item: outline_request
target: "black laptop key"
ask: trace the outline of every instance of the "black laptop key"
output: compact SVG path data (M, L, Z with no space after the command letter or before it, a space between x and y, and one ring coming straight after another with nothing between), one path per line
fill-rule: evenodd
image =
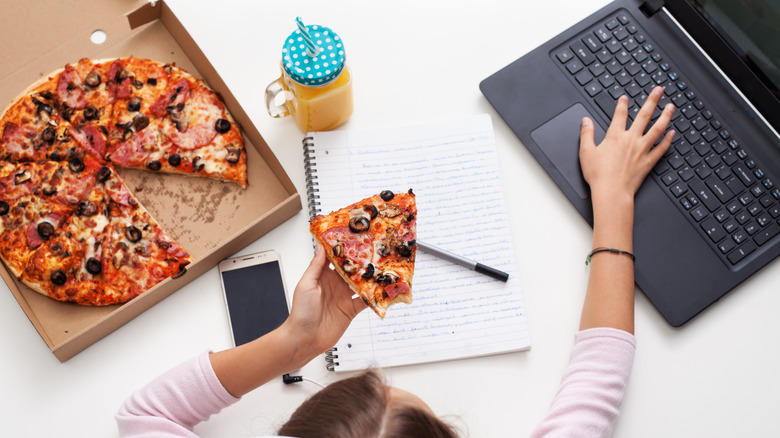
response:
M754 243L750 242L746 242L745 244L729 253L728 258L732 264L736 264L740 261L745 257L755 251L756 247Z
M725 239L719 244L718 245L719 250L724 254L728 253L731 250L735 247L736 247L736 243L733 240L729 239Z
M605 43L611 39L612 37L611 33L606 30L606 28L600 28L595 31L594 32L595 36L603 43Z
M699 222L708 216L708 212L704 208L700 207L697 207L690 212L690 213L696 222Z
M609 88L613 86L615 82L615 80L613 76L608 73L605 73L599 77L599 83L605 88Z
M575 80L581 85L585 85L590 82L593 78L593 77L590 72L586 71L588 70L584 70L575 75Z
M591 64L596 60L595 55L588 49L586 47L581 41L576 41L570 45L570 48L580 60L583 64L587 66Z
M737 164L732 168L733 172L737 175L738 179L747 187L751 186L755 181L755 180L751 172L742 164Z
M722 204L727 203L734 195L732 191L722 181L717 178L710 178L705 181L707 186L715 195Z
M573 75L576 74L581 71L584 67L584 65L578 60L574 60L565 65L568 72Z
M581 40L585 46L589 48L592 53L598 52L602 47L600 41L593 35L587 35L581 39Z
M714 218L710 217L700 223L701 227L709 237L713 243L717 243L727 235L723 229L720 225Z
M701 139L701 137L699 133L694 129L692 129L687 131L684 135L685 140L690 144L694 144L698 143Z
M643 71L642 70L641 66L638 62L634 61L632 61L626 65L625 66L626 71L629 75L634 76L638 76L636 75Z
M595 98L595 102L604 113L610 118L611 118L614 113L614 110L616 106L616 100L611 97L609 93L599 93Z
M689 183L690 188L707 208L710 211L714 211L720 207L721 203L712 192L710 189L705 186L705 184L698 180L694 180Z
M603 49L597 53L595 57L599 60L598 61L605 64L612 60L612 55L607 49Z
M747 233L752 236L760 230L760 225L755 221L751 221L745 225L744 228Z
M575 56L573 52L568 49L565 48L556 53L556 57L560 62L565 64L567 62L571 60Z
M596 82L592 82L585 86L585 91L590 95L588 96L593 97L600 93L603 89L601 85Z
M632 61L633 58L629 52L624 49L615 55L615 59L622 65L624 65Z
M762 230L757 234L753 238L756 244L760 246L763 245L770 240L780 232L780 226L776 223L773 222L772 224Z
M613 30L613 34L618 41L622 41L628 37L629 35L628 31L624 28L620 28L614 31Z

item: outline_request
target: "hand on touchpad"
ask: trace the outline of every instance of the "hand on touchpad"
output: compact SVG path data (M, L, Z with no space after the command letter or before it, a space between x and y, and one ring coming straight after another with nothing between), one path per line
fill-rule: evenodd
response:
M589 195L589 188L582 175L579 160L579 139L582 118L587 116L594 121L595 133L595 143L600 144L605 135L605 131L582 104L577 103L548 121L531 132L531 137L574 191L583 199L587 199ZM555 170L547 169L548 173Z

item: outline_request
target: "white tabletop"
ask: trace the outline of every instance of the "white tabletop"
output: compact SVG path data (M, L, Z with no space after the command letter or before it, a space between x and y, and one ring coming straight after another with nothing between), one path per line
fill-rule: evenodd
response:
M384 370L391 383L414 392L473 437L527 436L544 414L558 386L577 327L587 276L583 261L591 246L591 230L479 92L478 82L607 3L603 0L549 0L533 2L500 0L469 2L402 0L392 2L336 1L169 0L169 4L227 82L301 193L305 194L300 133L291 119L271 119L264 108L263 89L277 77L282 40L294 29L294 17L301 16L306 23L328 25L343 37L354 79L355 113L344 129L388 126L486 112L493 118L502 175L532 337L531 351ZM777 411L780 380L775 375L780 349L773 340L780 331L778 280L780 264L776 261L679 330L669 326L640 292L636 301L637 354L632 378L614 434L618 437L701 437L766 436L780 427ZM65 363L60 363L46 346L4 283L0 285L0 389L4 436L81 436L108 437L117 435L113 414L130 393L166 370L208 349L226 349L231 342L216 267ZM271 382L195 429L208 437L241 437L271 433L316 387L306 382L286 387L279 381ZM288 288L292 290L312 256L305 209L239 252L243 254L274 248L281 254ZM323 359L315 359L302 370L303 375L326 384L344 376L325 371Z

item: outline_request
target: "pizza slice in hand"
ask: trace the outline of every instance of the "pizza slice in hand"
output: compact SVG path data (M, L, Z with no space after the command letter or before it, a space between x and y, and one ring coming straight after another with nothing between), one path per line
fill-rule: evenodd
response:
M310 231L319 243L323 245L328 259L336 271L380 318L384 317L389 306L399 302L412 303L412 287L416 249L416 206L414 192L396 194L386 189L380 193L328 214L315 216L310 222Z

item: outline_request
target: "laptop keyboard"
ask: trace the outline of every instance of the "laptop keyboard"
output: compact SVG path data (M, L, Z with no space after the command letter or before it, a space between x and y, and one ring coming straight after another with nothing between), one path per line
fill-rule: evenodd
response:
M780 190L775 186L774 181L720 117L715 109L708 106L701 90L695 88L694 79L686 76L643 31L626 11L619 11L552 52L551 57L579 88L608 118L612 117L618 97L625 94L630 98L629 117L632 122L652 88L662 86L665 92L653 114L654 121L670 101L677 107L669 126L677 131L673 144L654 169L651 175L727 265L737 265L780 233Z

